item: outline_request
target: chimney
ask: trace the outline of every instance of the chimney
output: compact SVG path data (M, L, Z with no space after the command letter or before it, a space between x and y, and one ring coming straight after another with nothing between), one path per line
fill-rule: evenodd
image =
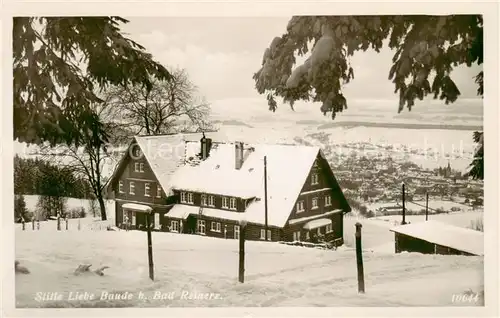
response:
M204 132L203 135L201 139L200 140L201 149L200 154L201 159L204 160L208 158L210 151L212 143L212 141L210 138L206 138Z
M242 167L243 163L243 142L236 142L235 145L235 169L239 170Z

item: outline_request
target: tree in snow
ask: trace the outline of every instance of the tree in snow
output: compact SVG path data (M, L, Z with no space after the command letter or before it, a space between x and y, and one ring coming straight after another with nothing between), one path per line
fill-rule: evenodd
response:
M120 86L109 89L105 94L110 103L118 109L117 115L122 125L128 128L135 134L153 135L174 132L178 130L197 130L209 128L208 117L210 109L209 105L203 98L199 98L197 88L191 81L185 69L175 69L169 81L152 81L152 90L146 90L140 86Z
M27 221L29 220L28 215L28 211L26 207L26 204L25 199L23 195L16 195L14 199L14 220L15 222L19 222L22 220Z
M69 174L53 165L46 165L41 168L40 189L40 196L37 203L37 206L41 213L46 217L54 216L61 217L65 214L67 197L71 190L66 187L68 183Z
M41 195L42 193L40 185L44 177L43 173L50 172L53 171L45 167L51 163L37 158L23 158L17 155L14 158L14 193L17 195ZM73 175L71 171L58 166L53 166L51 167L60 171L57 173L65 174L66 176L60 180L65 182L63 185L66 190L68 196L75 198L85 198L89 196L89 186L86 181Z
M483 23L481 15L417 16L388 16L295 16L289 21L286 33L273 39L269 47L265 50L261 67L253 76L259 94L267 94L269 109L274 112L277 106L276 97L280 97L293 108L294 102L298 100L312 101L321 103L321 110L325 115L329 113L333 119L347 107L347 102L342 93L342 86L354 79L355 70L350 64L350 58L355 52L373 49L378 53L386 41L389 48L395 51L388 77L395 85L395 93L399 94L398 113L406 107L411 111L416 99L422 100L430 94L436 99L444 100L446 104L455 102L461 94L450 75L454 67L461 65L483 64ZM468 175L482 179L483 156L477 156ZM477 94L483 97L483 70L474 79L478 86ZM312 50L303 64L296 66L296 54L303 56L309 53L309 43L313 44Z
M62 144L56 147L52 147L49 145L43 145L41 152L46 160L66 169L70 171L78 178L82 178L90 185L90 189L93 196L90 200L97 199L102 220L107 220L106 206L105 201L105 188L109 179L109 174L104 170L108 167L116 165L118 158L107 143L103 142L100 137L98 132L103 131L110 132L120 125L112 120L116 115L116 110L106 99L101 103L92 104L90 109L93 113L95 125L103 125L99 128L91 127L81 133L79 146L74 144L68 145Z
M152 89L152 79L168 80L171 76L165 67L154 61L141 45L123 36L119 26L129 22L119 17L13 17L13 63L14 139L24 142L40 144L47 140L53 145L62 143L79 145L85 142L85 134L88 129L98 129L90 108L92 104L101 102L95 88L103 89L110 85L142 85L147 91ZM104 131L97 130L96 135L105 142L108 137Z

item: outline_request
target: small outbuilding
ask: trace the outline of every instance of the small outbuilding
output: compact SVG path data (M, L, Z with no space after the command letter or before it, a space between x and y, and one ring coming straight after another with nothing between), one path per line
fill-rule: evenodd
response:
M400 253L404 251L411 252L416 252L426 254L459 255L480 256L484 255L484 236L483 232L459 227L431 220L398 226L390 230L395 233L395 252Z

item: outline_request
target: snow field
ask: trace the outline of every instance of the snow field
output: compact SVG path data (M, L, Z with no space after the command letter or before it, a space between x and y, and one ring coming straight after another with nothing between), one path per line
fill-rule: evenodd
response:
M153 233L153 246L156 282L148 280L146 233L138 231L22 231L16 227L16 258L31 271L31 275L16 275L16 301L18 307L46 307L193 306L381 306L445 305L451 304L451 294L465 292L468 288L479 292L483 285L482 274L483 258L411 254L400 254L372 251L369 246L374 244L372 237L385 232L385 228L366 222L363 228L365 280L367 293L362 296L357 295L356 262L354 250L347 244L335 251L288 246L276 243L247 241L246 246L246 261L245 284L237 283L238 263L238 241L169 233ZM106 265L105 276L73 276L72 272L78 265L84 263L93 264L93 268ZM134 293L134 297L129 300L99 300L102 291ZM65 299L58 301L36 301L36 292L63 292ZM69 292L96 293L97 299L85 301L71 301L67 299ZM184 299L183 292L192 298L201 293L213 293L212 299ZM173 296L168 299L154 299L155 293ZM138 299L139 291L151 298L143 301ZM442 280L441 288L434 288L434 280ZM380 243L388 243L389 233L384 239L380 238ZM346 226L346 238L352 236Z

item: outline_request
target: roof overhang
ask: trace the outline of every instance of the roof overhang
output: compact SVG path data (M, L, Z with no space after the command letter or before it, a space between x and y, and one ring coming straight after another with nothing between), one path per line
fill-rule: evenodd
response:
M311 230L322 227L333 223L332 222L330 219L324 218L320 218L318 219L312 220L304 224L303 229L307 230Z
M293 224L297 224L314 220L335 214L339 213L343 213L345 212L341 209L337 209L335 210L326 212L320 215L316 215L308 217L304 217L295 219L292 219L288 221L288 224L293 225Z
M170 218L184 219L182 220L185 220L190 214L194 214L193 206L188 206L180 204L175 204L168 212L163 215Z
M141 212L148 213L152 212L152 208L149 206L140 204L132 203L127 203L122 205L122 208L128 210L136 211Z

